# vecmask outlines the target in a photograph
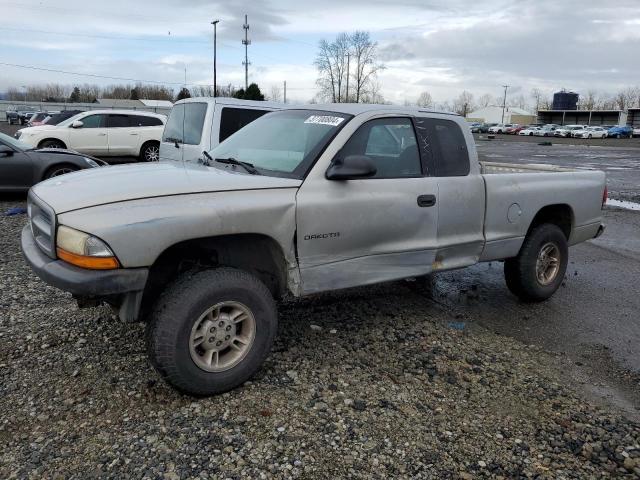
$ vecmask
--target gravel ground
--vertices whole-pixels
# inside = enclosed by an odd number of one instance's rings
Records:
[[[274,350],[258,376],[241,388],[221,396],[199,400],[178,394],[160,381],[146,360],[142,325],[116,322],[106,307],[78,310],[70,296],[42,283],[29,271],[20,254],[18,237],[26,217],[0,217],[0,478],[448,478],[545,478],[640,477],[640,426],[611,409],[592,405],[560,382],[557,357],[473,325],[460,329],[462,320],[429,297],[428,290],[414,283],[403,282],[319,296],[280,304],[281,328]],[[0,201],[0,213],[24,201]]]

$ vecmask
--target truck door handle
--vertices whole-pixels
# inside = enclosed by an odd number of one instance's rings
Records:
[[[99,133],[98,136],[106,136],[106,133]]]
[[[417,203],[419,207],[430,207],[435,205],[436,203],[436,196],[434,195],[421,195],[417,197]]]

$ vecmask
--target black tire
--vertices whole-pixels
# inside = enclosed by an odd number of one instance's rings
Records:
[[[511,292],[523,301],[530,302],[541,302],[551,297],[560,286],[564,278],[568,261],[568,248],[567,239],[562,231],[558,226],[551,224],[542,224],[533,228],[526,237],[517,257],[506,259],[504,266],[504,273],[507,286]],[[557,250],[559,258],[557,263],[558,269],[548,283],[543,283],[538,279],[537,270],[537,263],[541,250],[549,245],[553,245]]]
[[[79,170],[76,166],[69,164],[59,164],[61,165],[56,165],[49,168],[45,173],[43,179],[47,179],[58,176],[73,172]]]
[[[7,121],[9,125],[13,125],[13,121],[12,121],[11,117],[7,117]]]
[[[54,139],[43,140],[39,145],[39,148],[54,148],[65,149],[66,147],[62,141]]]
[[[151,363],[165,381],[182,392],[198,396],[204,396],[222,393],[241,385],[258,370],[269,353],[277,331],[277,313],[275,301],[266,286],[254,276],[244,271],[230,268],[220,268],[195,272],[187,272],[167,288],[157,301],[146,329],[147,349]],[[209,372],[199,367],[192,358],[190,351],[192,330],[205,311],[222,302],[239,302],[250,310],[255,320],[255,336],[245,355],[238,363],[223,371]]]
[[[141,149],[139,157],[140,161],[151,162],[155,162],[159,161],[159,148],[160,146],[158,142],[149,142],[145,144]]]

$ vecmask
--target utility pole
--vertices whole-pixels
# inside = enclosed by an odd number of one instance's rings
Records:
[[[349,103],[349,86],[350,66],[350,54],[349,52],[345,55],[347,55],[347,68],[346,87],[346,103]]]
[[[285,105],[287,103],[286,96],[286,79],[284,82],[284,101]]]
[[[217,95],[217,65],[216,67],[217,59],[217,24],[221,20],[217,19],[210,22],[214,27],[214,70],[213,85],[214,89],[213,96],[216,97]]]
[[[243,63],[245,67],[245,92],[248,88],[248,68],[249,64],[248,57],[248,47],[251,43],[248,37],[249,26],[248,21],[248,17],[249,16],[245,15],[245,22],[243,28],[245,31],[245,37],[242,41],[242,43],[245,47],[245,59]]]
[[[506,104],[506,100],[507,90],[509,87],[509,85],[503,85],[504,91],[503,103],[502,110],[502,117],[501,124],[504,124],[504,116]]]

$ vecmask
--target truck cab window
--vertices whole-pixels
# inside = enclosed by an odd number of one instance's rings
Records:
[[[427,160],[427,172],[432,176],[444,177],[468,175],[470,170],[469,157],[464,136],[457,123],[450,120],[416,117],[415,122],[423,155]]]
[[[342,158],[349,155],[364,155],[370,158],[376,166],[377,172],[373,178],[397,178],[422,176],[421,163],[414,131],[410,118],[384,118],[369,121],[362,125],[346,143],[339,154]]]
[[[172,141],[167,139],[176,139],[180,143],[192,145],[199,145],[201,141],[205,117],[207,110],[207,103],[188,102],[175,105],[172,109],[165,127],[162,140],[165,142]]]
[[[247,109],[224,107],[221,112],[220,128],[219,137],[219,142],[221,142],[251,122],[265,114],[268,111],[252,109]]]

